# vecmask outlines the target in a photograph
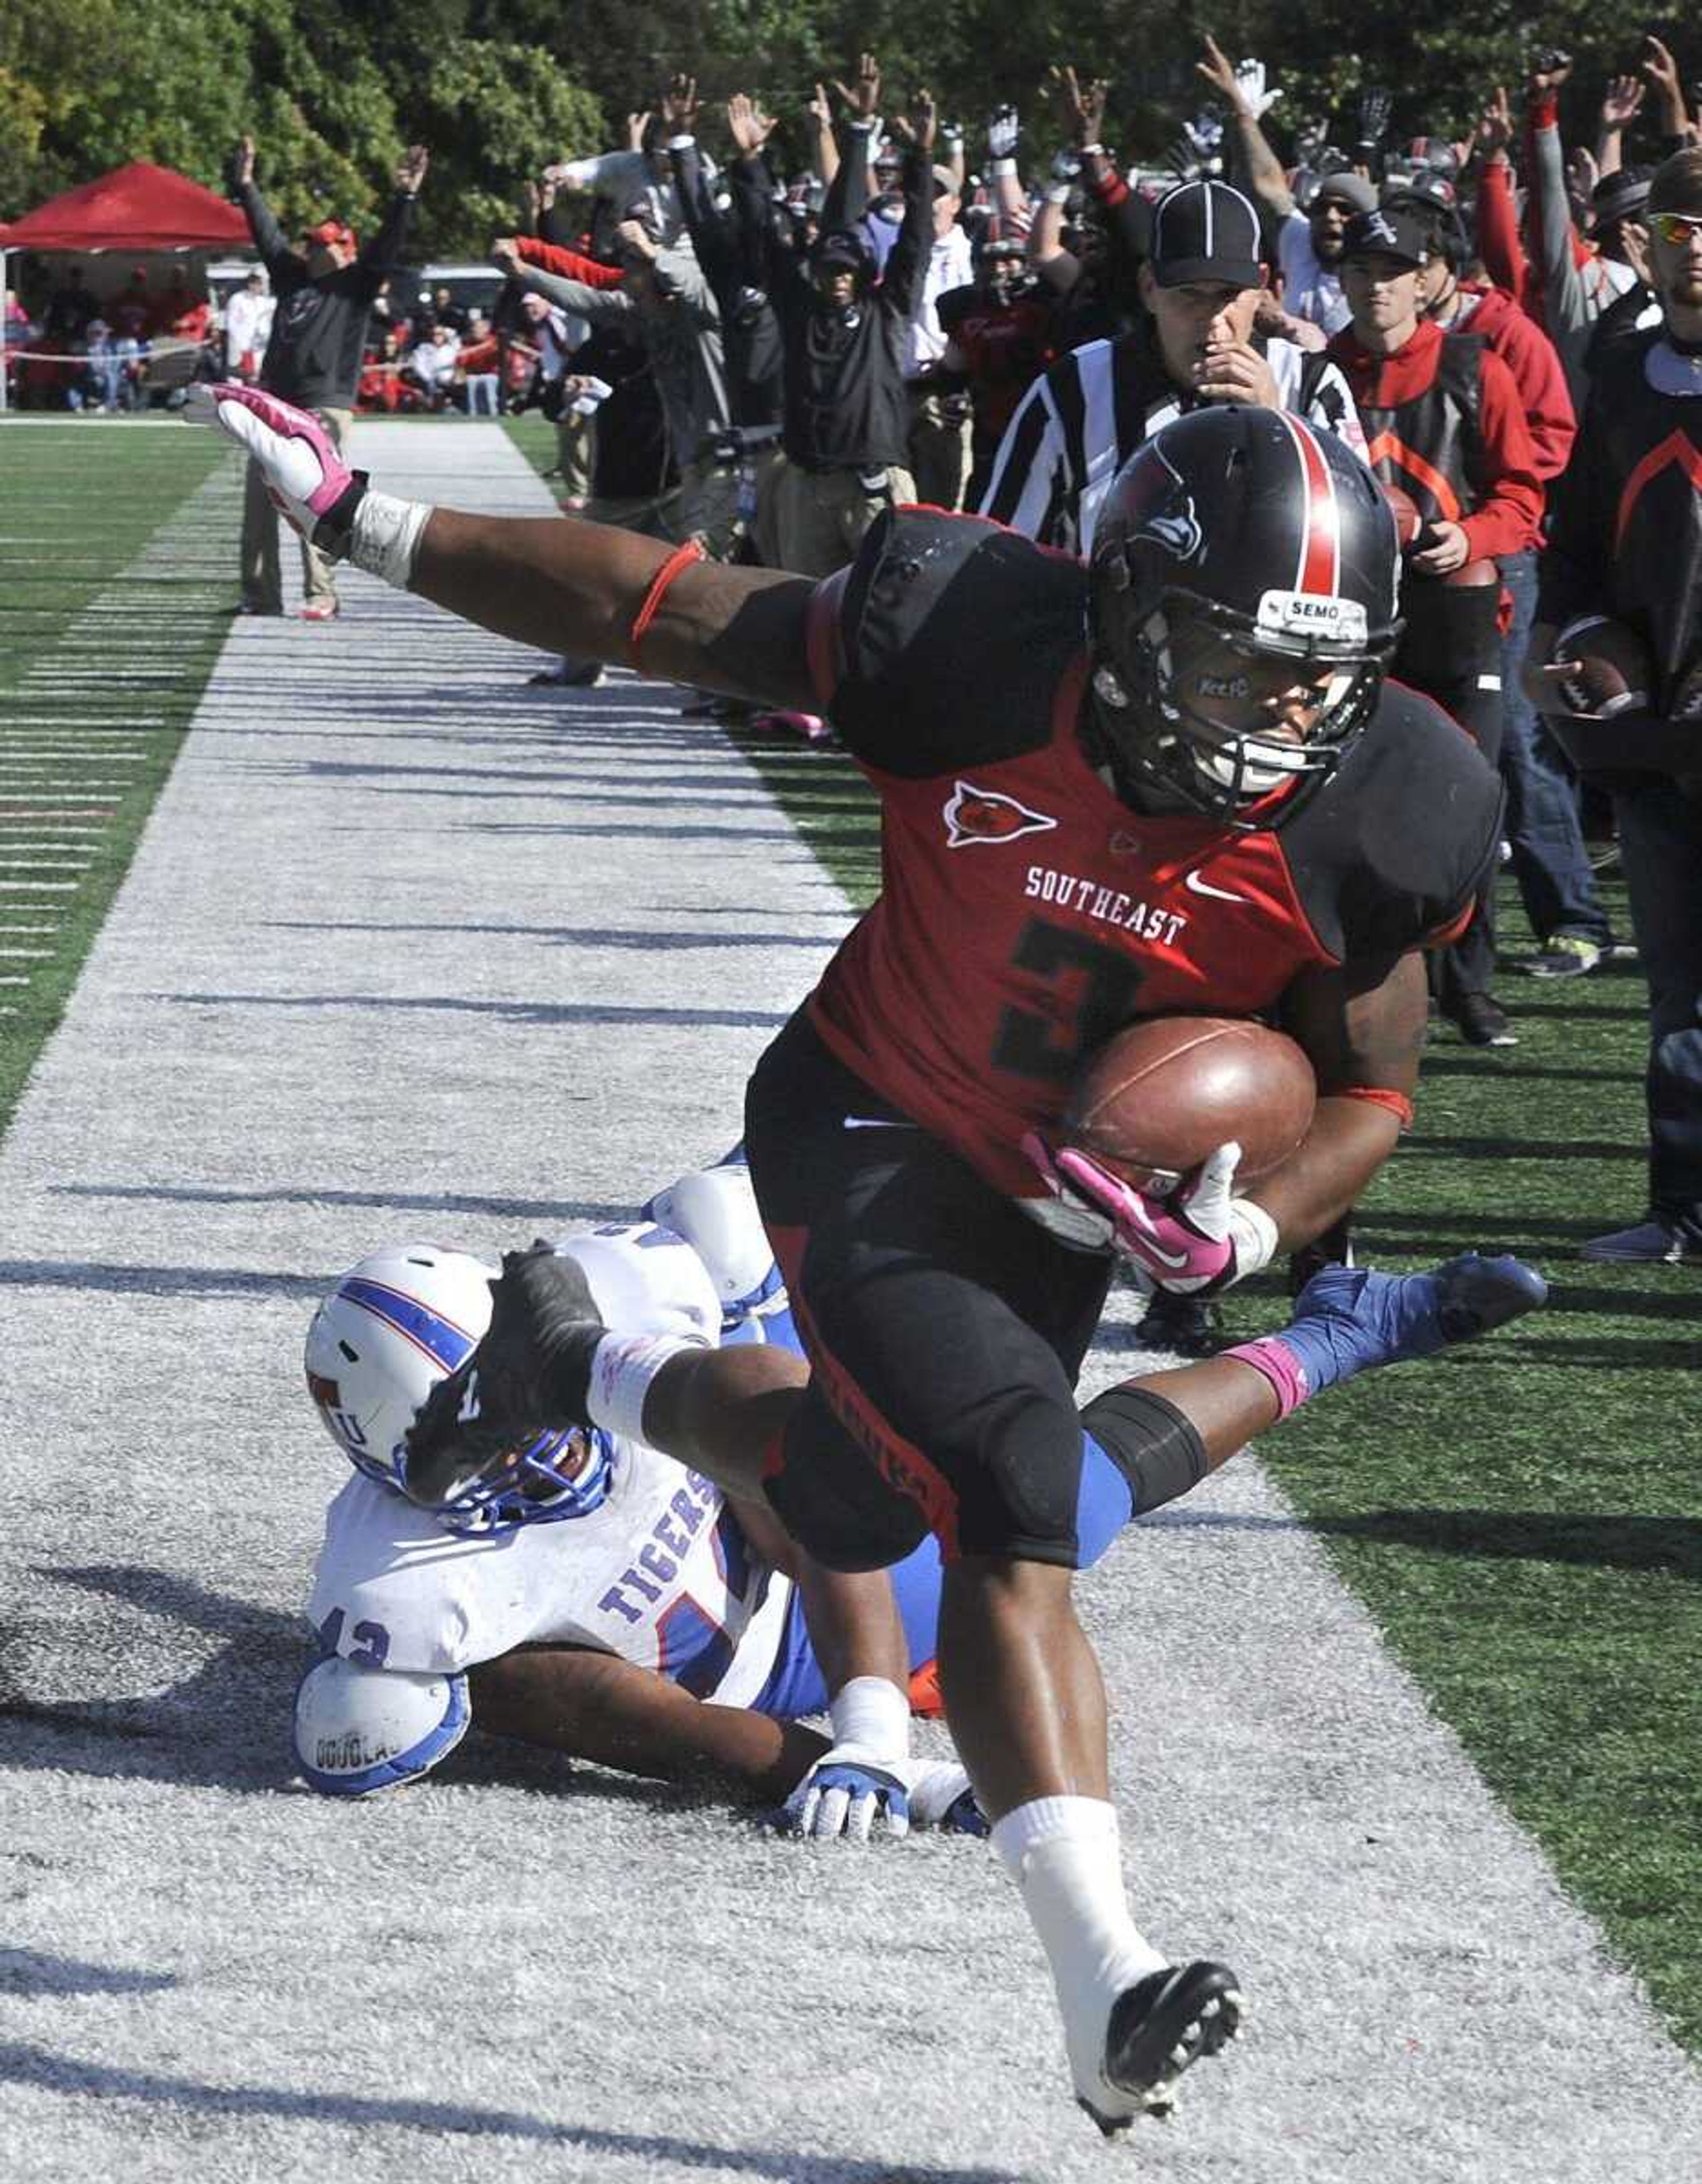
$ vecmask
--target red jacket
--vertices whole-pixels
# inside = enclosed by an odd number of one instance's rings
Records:
[[[1536,458],[1537,476],[1544,482],[1560,475],[1567,464],[1577,428],[1576,414],[1558,354],[1548,336],[1503,288],[1461,282],[1460,292],[1471,306],[1465,322],[1455,321],[1454,330],[1482,337],[1487,347],[1506,364],[1519,393]]]
[[[1516,387],[1505,364],[1487,347],[1482,355],[1477,428],[1483,452],[1485,482],[1475,505],[1468,505],[1468,484],[1463,478],[1447,481],[1461,510],[1456,517],[1467,536],[1470,559],[1497,558],[1525,550],[1535,543],[1543,511],[1544,498],[1536,454]],[[1350,324],[1331,337],[1327,352],[1342,369],[1367,428],[1372,467],[1385,476],[1392,466],[1387,449],[1379,459],[1381,434],[1374,432],[1370,411],[1398,408],[1426,394],[1435,380],[1445,337],[1434,323],[1422,320],[1409,340],[1391,357],[1376,356],[1361,346]]]
[[[1497,287],[1507,292],[1541,326],[1541,295],[1534,290],[1532,268],[1524,249],[1514,193],[1512,168],[1504,154],[1487,161],[1479,174],[1476,216],[1478,248],[1486,272]]]
[[[515,239],[522,259],[564,278],[578,280],[586,286],[603,289],[618,288],[623,276],[620,270],[574,251],[546,242],[538,238],[522,236]]]

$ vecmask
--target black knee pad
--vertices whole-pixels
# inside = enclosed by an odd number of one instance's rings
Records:
[[[961,1473],[958,1552],[967,1554],[1003,1556],[1073,1568],[1078,1563],[1077,1518],[1081,1474],[1081,1432],[1074,1407],[1040,1390],[1018,1388],[996,1400],[965,1423],[974,1429],[974,1445]]]
[[[1187,1492],[1207,1474],[1207,1452],[1197,1429],[1174,1404],[1152,1390],[1126,1384],[1112,1388],[1087,1405],[1081,1414],[1081,1424],[1121,1470],[1130,1489],[1136,1516],[1142,1515]]]

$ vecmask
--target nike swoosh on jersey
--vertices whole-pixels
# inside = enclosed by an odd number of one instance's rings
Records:
[[[912,1129],[918,1126],[901,1118],[872,1118],[848,1116],[842,1118],[843,1127],[848,1129],[864,1128]]]
[[[1185,876],[1185,884],[1189,890],[1202,895],[1229,902],[1244,904],[1249,900],[1244,895],[1219,889],[1205,881],[1198,872],[1191,870]]]

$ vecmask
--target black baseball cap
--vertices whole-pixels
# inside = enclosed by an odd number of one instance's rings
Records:
[[[1152,210],[1149,259],[1158,285],[1167,287],[1202,281],[1217,281],[1242,289],[1258,287],[1261,281],[1259,220],[1251,203],[1239,190],[1217,179],[1184,183],[1163,194]]]
[[[1396,204],[1356,214],[1342,232],[1342,259],[1380,254],[1398,260],[1415,269],[1422,267],[1432,254],[1433,247],[1428,223],[1415,212]]]
[[[1592,192],[1588,232],[1597,237],[1624,219],[1640,219],[1646,209],[1652,181],[1652,170],[1645,166],[1620,170],[1599,181]]]

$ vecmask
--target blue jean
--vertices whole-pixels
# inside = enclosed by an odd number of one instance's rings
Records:
[[[1650,1045],[1645,1078],[1649,1134],[1649,1200],[1656,1211],[1702,1219],[1702,778],[1688,791],[1670,777],[1659,777],[1614,796],[1632,922],[1648,985]]]
[[[1575,787],[1564,759],[1521,688],[1520,673],[1535,611],[1537,587],[1534,552],[1503,558],[1500,569],[1512,602],[1512,623],[1503,642],[1504,729],[1499,763],[1507,794],[1506,834],[1513,851],[1512,871],[1529,923],[1539,939],[1547,941],[1561,933],[1579,936],[1604,946],[1610,939],[1610,922],[1599,900],[1582,833]]]

